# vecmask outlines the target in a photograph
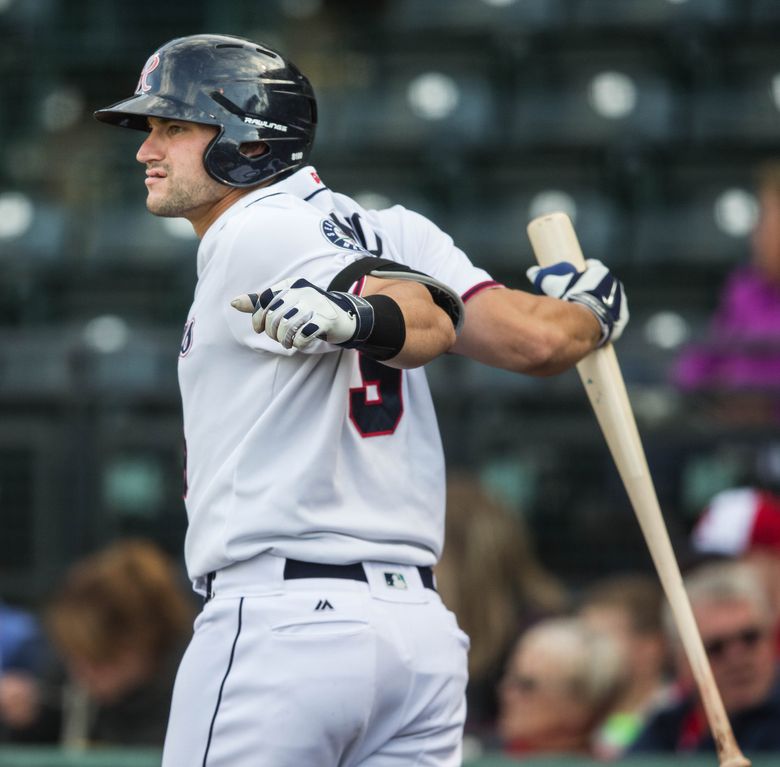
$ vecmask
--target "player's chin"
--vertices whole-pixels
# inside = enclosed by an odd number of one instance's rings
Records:
[[[179,207],[171,204],[170,200],[167,199],[150,191],[147,196],[146,203],[147,210],[154,215],[162,217],[177,217],[181,215]]]

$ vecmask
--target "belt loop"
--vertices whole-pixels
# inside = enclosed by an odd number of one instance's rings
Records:
[[[214,580],[216,573],[212,571],[213,572],[208,573],[206,579],[206,591],[205,602],[209,601],[214,597],[213,586]]]

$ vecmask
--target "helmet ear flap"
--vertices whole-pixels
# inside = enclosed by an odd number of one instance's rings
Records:
[[[208,145],[203,156],[203,165],[210,176],[220,183],[240,187],[250,186],[258,183],[260,174],[254,170],[252,161],[244,156],[240,150],[241,144],[234,139],[225,135],[224,127]]]
[[[264,181],[277,176],[288,169],[288,165],[278,158],[268,157],[272,150],[267,142],[239,142],[224,133],[221,129],[207,147],[203,156],[203,164],[209,175],[218,182],[237,187],[247,187],[256,185]],[[241,150],[251,144],[264,147],[263,151],[249,154]]]

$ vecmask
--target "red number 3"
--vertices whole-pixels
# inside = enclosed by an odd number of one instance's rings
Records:
[[[350,389],[350,418],[362,437],[370,437],[394,434],[403,414],[402,379],[402,370],[392,368],[359,354],[358,361],[362,383],[361,387]]]

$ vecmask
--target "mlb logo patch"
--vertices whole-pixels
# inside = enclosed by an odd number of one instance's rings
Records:
[[[391,588],[406,590],[408,587],[404,575],[400,573],[386,572],[384,574],[386,585]]]

